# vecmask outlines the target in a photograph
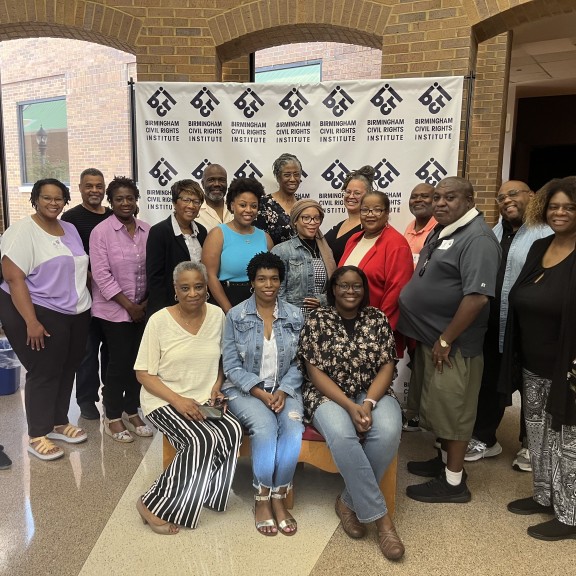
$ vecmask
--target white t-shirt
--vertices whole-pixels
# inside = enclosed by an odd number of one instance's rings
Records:
[[[207,303],[207,312],[204,321],[197,334],[193,335],[177,323],[166,308],[159,311],[152,315],[146,326],[134,368],[159,377],[165,385],[175,392],[187,398],[192,398],[202,404],[210,399],[211,390],[217,379],[221,353],[221,346],[225,316],[220,308]],[[142,409],[145,415],[167,404],[163,399],[151,394],[142,387],[140,396]]]

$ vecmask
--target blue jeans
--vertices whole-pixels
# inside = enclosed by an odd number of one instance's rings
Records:
[[[251,443],[253,478],[253,484],[256,489],[263,487],[275,490],[282,487],[290,487],[292,482],[300,451],[303,431],[303,410],[302,399],[299,394],[295,399],[287,395],[283,410],[277,414],[272,411],[260,400],[249,394],[245,395],[235,388],[230,388],[225,391],[229,399],[229,409],[240,421],[243,427],[249,431]]]
[[[372,413],[372,428],[365,434],[362,444],[358,437],[355,427],[347,411],[333,401],[325,402],[318,407],[313,418],[313,424],[326,440],[336,464],[345,482],[345,488],[340,499],[351,509],[355,511],[360,522],[366,523],[374,521],[387,514],[387,507],[379,486],[380,481],[398,449],[402,427],[401,409],[396,399],[387,395],[380,400]],[[361,404],[367,394],[363,392],[354,399],[357,404]]]

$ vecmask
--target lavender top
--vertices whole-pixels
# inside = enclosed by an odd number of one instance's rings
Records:
[[[0,248],[3,257],[8,257],[26,276],[25,281],[33,304],[65,314],[78,314],[90,310],[91,300],[87,285],[88,257],[85,252],[78,232],[72,224],[60,221],[64,236],[54,236],[44,230],[29,216],[9,226],[2,238]],[[0,286],[5,292],[10,293],[9,285],[4,281]]]
[[[92,275],[92,294],[93,298],[92,315],[102,319],[114,322],[132,322],[129,314],[121,305],[114,301],[113,297],[122,292],[131,302],[140,303],[146,298],[146,242],[150,228],[149,224],[137,219],[134,237],[130,236],[125,226],[114,214],[95,227],[90,236],[90,259]]]

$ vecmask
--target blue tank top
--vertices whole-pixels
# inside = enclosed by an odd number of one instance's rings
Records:
[[[246,269],[248,264],[255,254],[268,251],[265,232],[255,227],[252,234],[245,235],[237,233],[225,224],[220,224],[219,227],[222,231],[223,235],[223,246],[220,261],[219,280],[223,281],[244,282],[248,281]]]

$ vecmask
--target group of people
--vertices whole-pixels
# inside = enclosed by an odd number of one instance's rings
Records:
[[[409,203],[415,219],[402,234],[389,225],[390,202],[386,194],[373,188],[374,170],[368,165],[348,174],[342,190],[348,218],[323,235],[324,210],[317,201],[297,198],[303,168],[295,155],[283,154],[272,165],[279,189],[268,196],[256,178],[237,178],[228,185],[225,168],[214,164],[205,169],[201,184],[183,179],[172,186],[173,214],[152,227],[136,217],[139,192],[131,178],[116,177],[105,187],[102,172],[90,168],[81,174],[82,204],[60,216],[71,195],[65,185],[53,179],[37,181],[30,195],[35,214],[10,226],[2,239],[1,318],[8,338],[27,371],[25,395],[31,454],[48,461],[65,454],[56,441],[85,442],[87,433],[67,420],[74,379],[82,418],[96,419],[100,372],[103,378],[104,431],[117,443],[153,435],[139,411],[174,444],[177,457],[136,504],[141,517],[156,533],[176,534],[181,526],[196,528],[203,505],[222,512],[226,507],[244,430],[251,440],[255,527],[263,536],[294,535],[299,526],[284,504],[293,479],[305,425],[312,425],[324,437],[346,485],[334,507],[348,536],[363,538],[368,523],[376,522],[380,550],[391,561],[405,553],[379,488],[380,480],[397,451],[402,429],[402,411],[392,389],[396,361],[408,350],[412,368],[408,417],[435,433],[441,446],[436,459],[408,463],[409,472],[432,480],[406,488],[408,497],[424,502],[468,502],[471,498],[463,465],[471,454],[489,455],[505,403],[515,389],[523,389],[527,441],[535,482],[535,496],[508,505],[517,514],[554,513],[554,520],[528,529],[531,535],[546,539],[576,538],[576,503],[569,487],[576,465],[570,449],[576,406],[566,375],[576,355],[574,331],[568,319],[573,306],[572,275],[576,229],[576,177],[554,181],[535,196],[523,182],[505,183],[496,198],[503,218],[493,232],[475,207],[471,183],[456,177],[414,187]],[[111,209],[101,206],[105,194]]]

